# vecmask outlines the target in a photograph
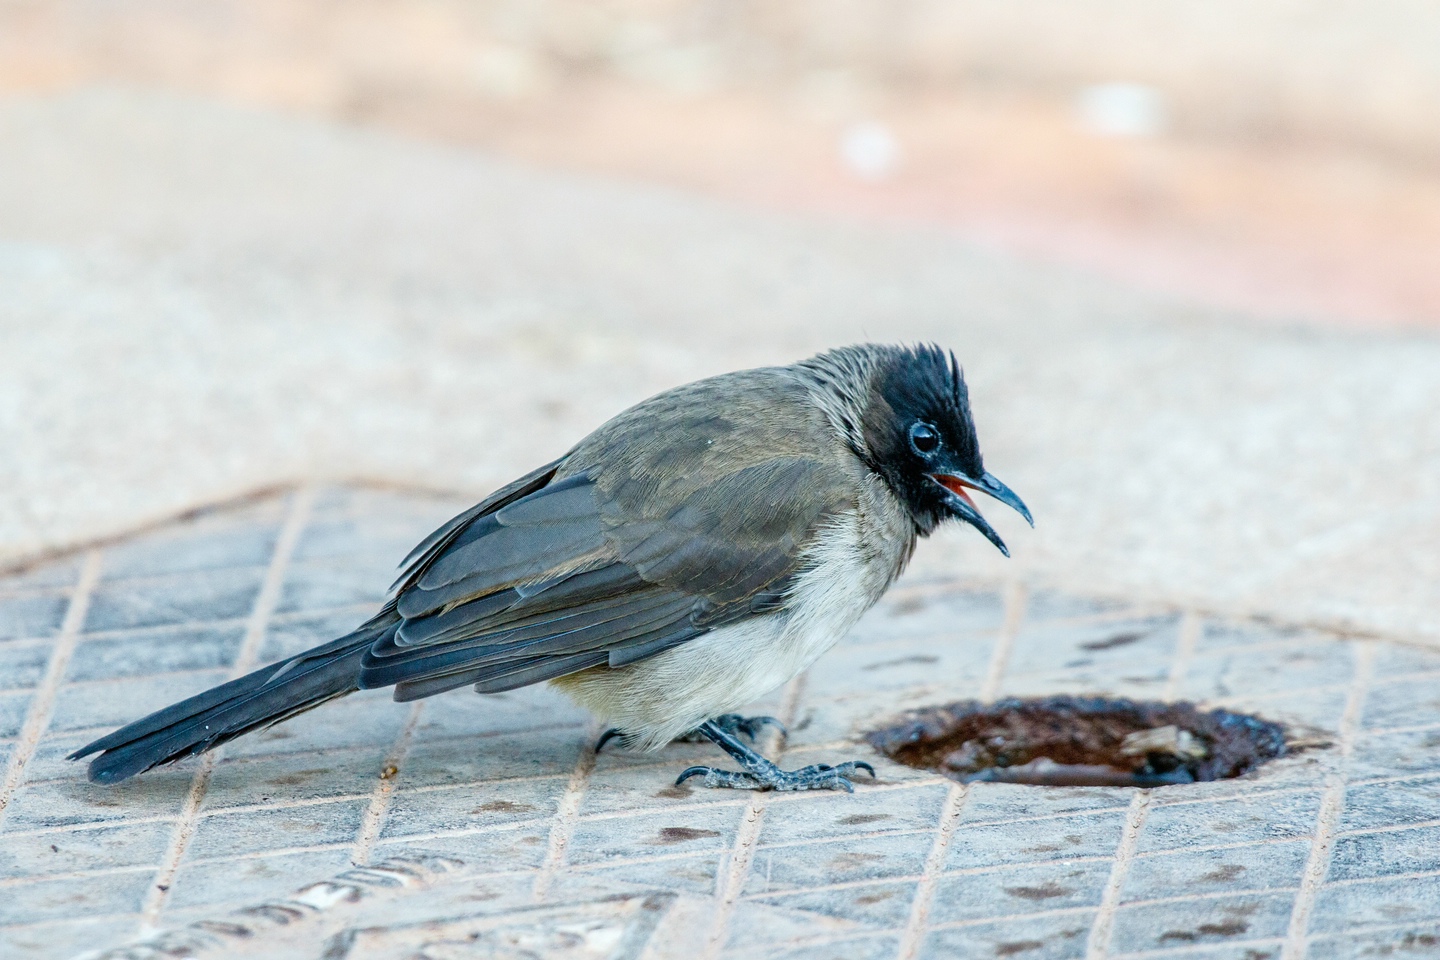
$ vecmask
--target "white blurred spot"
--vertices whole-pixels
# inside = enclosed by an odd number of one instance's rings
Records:
[[[841,159],[851,173],[863,180],[878,181],[886,179],[893,175],[898,167],[901,154],[899,142],[887,126],[871,121],[854,124],[846,129],[841,138],[839,146]]]
[[[526,50],[510,47],[492,47],[477,54],[472,63],[471,72],[473,82],[480,91],[488,95],[503,99],[512,99],[530,95],[544,85],[545,76],[543,66],[535,55]]]
[[[1122,83],[1107,83],[1088,87],[1082,90],[1077,98],[1076,109],[1079,119],[1086,129],[1095,134],[1117,137],[1151,137],[1163,133],[1168,123],[1168,114],[1163,94],[1159,90],[1145,85]]]

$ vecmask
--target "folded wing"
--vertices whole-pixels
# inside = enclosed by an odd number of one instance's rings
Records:
[[[840,483],[820,463],[802,458],[775,458],[737,469],[674,503],[650,497],[631,504],[624,488],[606,491],[589,471],[554,480],[491,512],[456,519],[419,550],[400,580],[393,607],[401,619],[396,629],[374,643],[361,660],[360,687],[395,686],[397,700],[415,699],[471,683],[481,692],[498,692],[602,665],[617,667],[657,654],[738,618],[777,609],[802,559],[801,546],[818,523],[847,503]]]

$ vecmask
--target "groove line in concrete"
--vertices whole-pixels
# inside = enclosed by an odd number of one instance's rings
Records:
[[[243,676],[252,669],[262,647],[272,614],[282,595],[286,575],[295,549],[312,512],[315,496],[314,488],[301,487],[291,493],[289,507],[264,577],[246,624],[245,634],[230,673],[231,679]],[[212,751],[204,755],[184,799],[170,842],[140,910],[140,936],[149,935],[159,929],[160,916],[186,850],[199,823],[199,810],[205,796],[217,759],[217,753]]]
[[[33,693],[18,739],[0,784],[0,819],[4,814],[11,799],[23,780],[26,768],[51,720],[56,700],[84,624],[95,585],[98,581],[104,556],[99,549],[87,552],[43,674]]]
[[[1317,819],[1311,848],[1294,903],[1281,955],[1283,960],[1303,960],[1308,951],[1309,925],[1319,890],[1328,872],[1346,792],[1345,777],[1371,682],[1375,655],[1375,641],[1357,641],[1354,650],[1354,672],[1337,737],[1339,753],[1326,780],[1326,785]]]

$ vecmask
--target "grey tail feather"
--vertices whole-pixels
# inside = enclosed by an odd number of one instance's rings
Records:
[[[239,736],[276,723],[358,690],[362,654],[377,640],[394,631],[400,620],[388,606],[382,614],[348,635],[213,688],[151,714],[81,748],[68,757],[73,760],[103,751],[90,762],[87,775],[93,783],[117,783],[154,767],[202,753]]]

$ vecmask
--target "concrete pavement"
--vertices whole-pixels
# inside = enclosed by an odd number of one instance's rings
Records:
[[[1440,879],[1440,651],[1068,594],[909,577],[807,673],[746,712],[779,715],[790,736],[763,735],[760,746],[788,767],[855,758],[874,762],[879,780],[857,777],[855,793],[755,794],[672,785],[686,765],[718,762],[715,747],[678,743],[650,756],[593,748],[599,728],[554,691],[540,686],[482,698],[464,689],[405,705],[368,690],[195,758],[112,787],[89,784],[65,755],[123,721],[350,629],[380,602],[392,558],[465,502],[388,490],[309,487],[214,511],[0,580],[0,936],[0,956],[31,959],[156,960],[167,957],[410,960],[425,958],[715,958],[1155,960],[1353,958],[1434,954]],[[1291,753],[1237,779],[1138,789],[953,782],[878,756],[862,737],[911,707],[1054,693],[1197,701],[1285,723]]]

